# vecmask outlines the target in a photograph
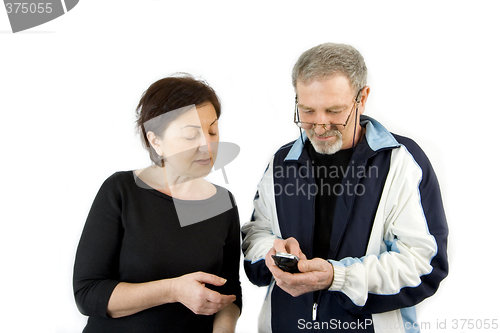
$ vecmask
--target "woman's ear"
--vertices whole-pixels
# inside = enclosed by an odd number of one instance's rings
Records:
[[[155,151],[158,154],[156,155],[162,156],[165,154],[164,153],[161,146],[161,142],[162,140],[155,135],[152,131],[148,131],[146,135],[150,145]]]

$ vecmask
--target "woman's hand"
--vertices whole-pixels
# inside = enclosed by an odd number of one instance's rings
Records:
[[[130,283],[120,282],[115,288],[108,303],[107,312],[108,316],[115,318],[131,315],[152,307],[168,303],[180,302],[197,314],[210,315],[215,313],[224,308],[236,300],[236,296],[232,295],[223,295],[205,287],[205,282],[215,286],[220,286],[225,284],[225,280],[212,274],[197,272],[184,275],[176,278],[166,279],[142,283]]]
[[[211,315],[219,311],[235,301],[237,297],[234,295],[223,295],[215,291],[209,289],[204,285],[207,283],[216,286],[221,286],[225,284],[226,280],[215,275],[202,272],[198,272],[188,274],[172,279],[171,290],[171,294],[175,302],[180,302],[196,314],[203,315]]]

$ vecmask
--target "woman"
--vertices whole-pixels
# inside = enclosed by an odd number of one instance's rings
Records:
[[[115,173],[105,181],[98,193],[88,216],[77,251],[74,272],[74,290],[76,302],[81,312],[89,317],[85,332],[233,332],[241,309],[241,289],[239,279],[240,234],[238,213],[232,194],[202,178],[209,173],[217,154],[220,103],[214,91],[205,83],[185,75],[180,77],[167,77],[152,84],[143,95],[137,108],[137,128],[154,164],[146,169]]]

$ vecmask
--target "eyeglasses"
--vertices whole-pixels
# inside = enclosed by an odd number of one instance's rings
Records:
[[[313,129],[317,126],[321,126],[326,131],[331,130],[335,130],[343,131],[346,127],[348,123],[354,109],[356,106],[356,112],[360,102],[358,98],[360,93],[362,89],[360,89],[357,94],[352,108],[344,124],[332,124],[334,123],[324,124],[305,122],[301,121],[299,116],[297,96],[295,98],[295,106],[294,123],[300,128],[307,130]]]

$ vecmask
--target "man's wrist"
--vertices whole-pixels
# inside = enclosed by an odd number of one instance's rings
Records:
[[[326,290],[330,288],[332,283],[333,283],[335,274],[335,270],[333,264],[332,266],[330,262],[327,262],[330,264],[331,268],[331,274],[330,274],[328,279],[327,280],[327,284],[325,288]]]
[[[346,267],[338,262],[332,260],[328,260],[331,265],[332,265],[333,271],[334,272],[332,282],[328,288],[329,291],[338,291],[342,289],[345,283],[346,273]]]

